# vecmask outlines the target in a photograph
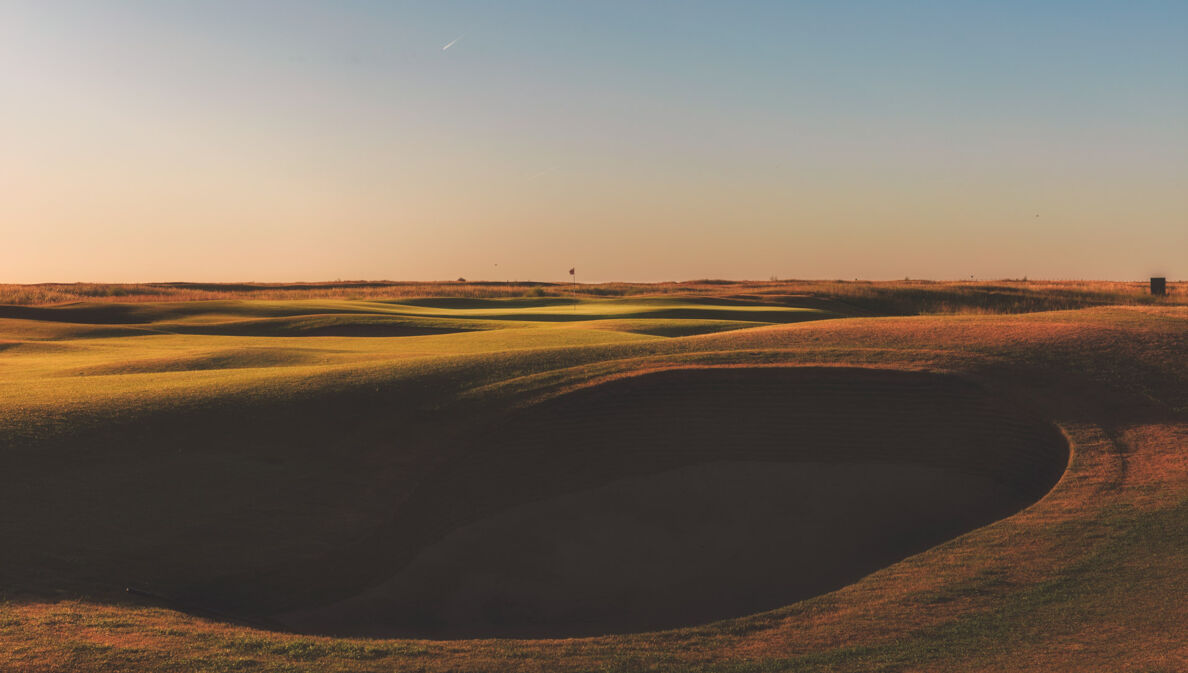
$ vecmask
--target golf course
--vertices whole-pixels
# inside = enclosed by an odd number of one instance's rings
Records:
[[[1171,282],[1167,296],[1153,297],[1138,283],[698,282],[680,284],[346,283],[288,285],[2,286],[0,309],[0,671],[557,671],[755,673],[767,671],[1183,671],[1188,661],[1188,285]]]
[[[1188,2],[787,2],[200,0],[0,0],[0,673],[1188,673]]]

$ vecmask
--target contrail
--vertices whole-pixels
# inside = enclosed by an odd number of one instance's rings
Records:
[[[447,50],[459,41],[465,35],[460,35],[460,36],[451,41],[443,46],[441,49],[443,51]]]

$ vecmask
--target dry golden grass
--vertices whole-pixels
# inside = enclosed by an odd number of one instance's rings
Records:
[[[423,297],[501,298],[524,297],[615,297],[645,295],[691,295],[710,298],[737,295],[765,295],[776,301],[780,295],[812,296],[851,301],[875,314],[962,313],[992,313],[1068,309],[1107,304],[1188,304],[1188,282],[1169,282],[1167,297],[1151,298],[1146,282],[1012,280],[943,282],[939,281],[745,281],[699,280],[683,282],[578,284],[523,282],[456,282],[341,281],[310,283],[168,283],[108,284],[94,283],[0,284],[0,304],[47,305],[84,301],[123,302],[319,299],[375,300]]]
[[[411,303],[382,318],[442,326],[464,320],[471,332],[403,337],[251,336],[195,332],[194,321],[235,332],[243,318],[279,321],[285,331],[322,324],[331,308],[362,322],[391,307],[343,302],[141,306],[124,325],[18,318],[0,319],[0,499],[0,578],[0,671],[719,671],[1188,671],[1188,479],[1188,311],[1180,284],[1169,299],[1151,300],[1136,285],[760,284],[705,286],[701,308],[687,298],[580,304],[565,323],[550,302],[517,302],[501,313],[481,302],[450,312]],[[429,641],[329,638],[288,634],[196,616],[121,593],[127,571],[163,584],[172,575],[217,573],[297,551],[314,556],[374,528],[394,501],[417,485],[421,467],[443,458],[441,445],[419,440],[490,421],[512,408],[593,384],[660,368],[860,365],[957,374],[1058,424],[1074,448],[1068,470],[1052,492],[1030,508],[874,573],[839,591],[767,612],[687,629],[588,639]],[[767,317],[775,306],[849,308],[851,317],[717,331],[723,321],[762,322],[714,308],[743,301]],[[872,315],[880,305],[889,313],[947,311],[958,315]],[[191,551],[159,563],[172,544]],[[657,326],[654,310],[677,310]],[[293,319],[311,312],[309,326]]]

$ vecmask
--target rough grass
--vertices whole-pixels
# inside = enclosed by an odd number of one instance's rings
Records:
[[[577,284],[529,282],[433,282],[343,281],[316,283],[152,283],[142,284],[52,283],[25,285],[0,284],[0,304],[25,305],[48,305],[75,302],[177,302],[248,299],[265,300],[322,299],[374,300],[413,299],[453,307],[473,303],[469,300],[526,298],[563,303],[576,297],[690,296],[705,299],[740,296],[777,303],[793,295],[798,301],[810,296],[882,315],[909,315],[943,313],[1010,313],[1081,308],[1104,305],[1157,303],[1183,305],[1188,301],[1188,282],[1168,282],[1168,297],[1150,297],[1147,282],[999,280],[946,282],[928,281],[748,281],[696,280],[682,282]]]
[[[1136,286],[999,284],[1016,292],[975,285],[750,284],[703,283],[650,289],[679,296],[584,300],[575,307],[554,297],[414,299],[377,295],[357,301],[308,296],[300,301],[266,299],[251,292],[322,292],[325,288],[284,289],[184,287],[185,292],[239,293],[213,302],[87,303],[26,313],[32,306],[0,310],[0,670],[289,671],[624,671],[1183,670],[1187,668],[1188,568],[1188,315],[1180,285],[1166,301],[1145,299]],[[448,438],[495,420],[512,408],[608,379],[671,367],[807,365],[892,367],[957,373],[1032,408],[1064,429],[1075,450],[1067,475],[1047,497],[1025,511],[882,570],[839,591],[766,613],[673,631],[576,640],[445,642],[341,639],[296,635],[204,617],[122,593],[127,584],[175,596],[205,579],[281,576],[375,530],[450,447]],[[378,324],[431,326],[441,333],[401,336],[317,336],[317,326]],[[934,310],[958,315],[895,317]],[[254,335],[233,327],[247,320]]]

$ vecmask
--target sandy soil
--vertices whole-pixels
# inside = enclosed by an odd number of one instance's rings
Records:
[[[708,463],[618,480],[604,486],[517,506],[458,529],[425,548],[392,578],[360,595],[323,608],[284,615],[282,621],[303,630],[383,636],[467,637],[594,635],[692,625],[771,609],[846,585],[869,572],[1018,509],[1018,494],[988,478],[947,468],[871,463],[781,463],[732,461]]]
[[[843,368],[668,370],[605,383],[534,405],[479,433],[459,457],[423,483],[389,527],[361,549],[344,551],[336,566],[341,573],[356,567],[378,577],[360,590],[332,602],[271,615],[283,624],[306,632],[377,636],[474,637],[551,637],[620,633],[698,624],[774,608],[842,587],[870,572],[1026,507],[1047,492],[1067,464],[1067,444],[1051,425],[959,378],[915,372]]]

